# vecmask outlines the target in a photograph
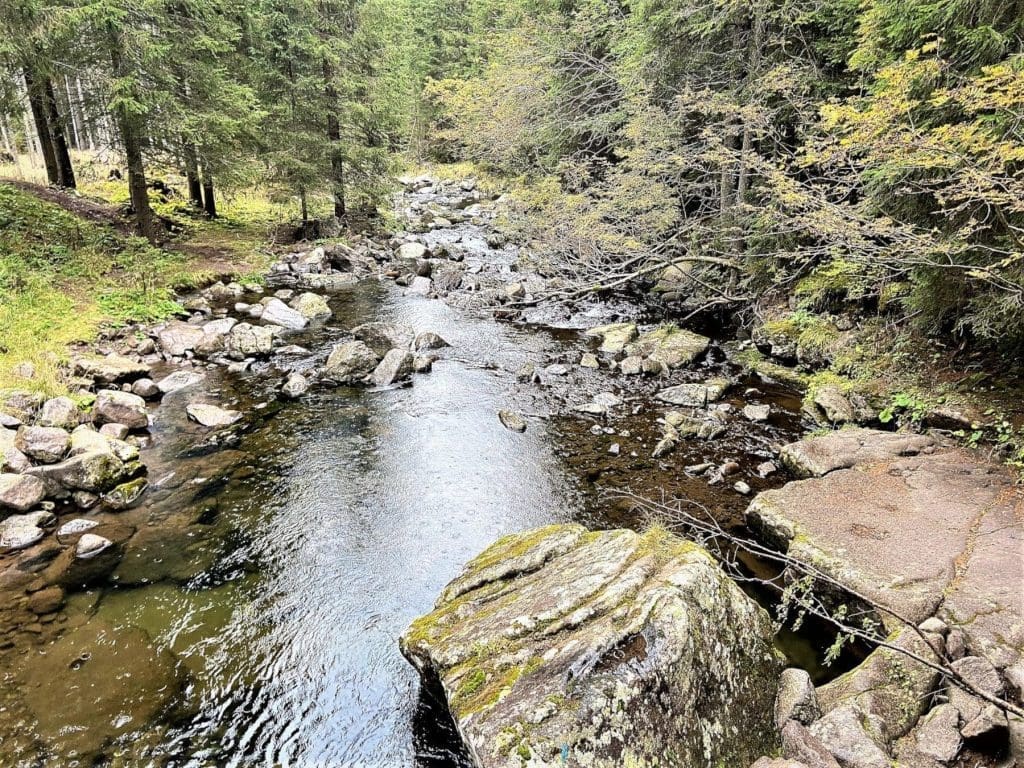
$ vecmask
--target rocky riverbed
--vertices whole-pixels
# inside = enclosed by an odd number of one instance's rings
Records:
[[[284,251],[261,285],[219,282],[184,300],[187,315],[156,327],[123,329],[71,358],[74,398],[6,397],[0,434],[0,571],[4,593],[0,738],[12,766],[73,759],[121,764],[553,765],[582,753],[595,765],[618,764],[626,743],[639,764],[747,764],[775,750],[812,767],[910,755],[936,731],[952,743],[938,764],[1008,753],[1013,725],[923,674],[914,711],[894,726],[856,677],[889,669],[874,653],[848,683],[828,682],[850,665],[820,666],[831,636],[778,634],[764,609],[730,582],[698,548],[667,535],[585,532],[647,525],[628,500],[604,495],[624,489],[706,509],[722,524],[825,567],[838,581],[902,608],[971,665],[992,664],[1001,690],[1017,696],[1019,610],[1011,590],[1019,567],[1019,498],[1002,473],[929,437],[875,433],[789,448],[809,424],[873,421],[872,407],[824,389],[802,413],[799,392],[741,366],[743,344],[671,325],[646,323],[641,306],[592,303],[557,313],[531,309],[528,300],[550,282],[523,269],[520,250],[494,227],[504,204],[468,182],[441,182],[411,178],[399,203],[408,231]],[[432,684],[423,687],[398,653],[397,638],[451,580],[433,614],[406,633],[403,649]],[[908,509],[921,536],[905,562],[893,554],[914,535],[891,520]],[[458,572],[499,536],[551,524],[544,536],[508,539]],[[859,733],[848,722],[870,715],[886,725]],[[609,685],[624,686],[610,700],[590,696]],[[734,737],[756,720],[759,738]],[[932,514],[942,499],[956,500],[943,517]],[[692,707],[697,690],[719,692]]]

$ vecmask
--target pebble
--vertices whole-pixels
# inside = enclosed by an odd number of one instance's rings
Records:
[[[614,456],[618,456],[620,452],[620,447],[619,443],[613,443],[609,448],[608,453]]]
[[[752,491],[751,487],[747,483],[743,481],[738,481],[733,485],[733,489],[738,493],[742,495],[749,495]]]

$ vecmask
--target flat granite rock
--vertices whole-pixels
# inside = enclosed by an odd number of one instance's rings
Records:
[[[628,766],[746,766],[778,747],[771,711],[782,664],[772,645],[773,630],[767,613],[738,589],[701,547],[656,529],[642,535],[627,530],[588,532],[579,525],[559,525],[504,537],[470,563],[444,591],[433,612],[415,621],[401,638],[401,650],[427,681],[439,681],[462,737],[480,768],[579,765],[601,768]]]
[[[846,586],[918,623],[937,613],[951,626],[963,628],[972,652],[986,656],[996,667],[1005,668],[1021,657],[1024,641],[1024,498],[1009,472],[965,450],[936,444],[930,437],[932,454],[900,456],[913,443],[894,441],[891,433],[848,429],[856,435],[854,448],[845,434],[832,455],[818,442],[813,449],[820,466],[851,466],[827,472],[824,476],[792,482],[780,489],[763,492],[749,505],[746,515],[749,526],[761,539],[801,561],[813,564]],[[785,448],[784,455],[805,452],[799,445]]]
[[[785,446],[780,453],[781,462],[798,477],[821,477],[833,471],[904,456],[917,455],[936,446],[935,438],[925,435],[888,432],[864,428],[850,428],[831,432],[825,435],[803,439]]]

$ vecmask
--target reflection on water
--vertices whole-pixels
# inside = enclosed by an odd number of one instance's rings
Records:
[[[191,578],[108,592],[99,603],[96,619],[141,627],[181,658],[192,679],[156,751],[182,766],[216,765],[447,766],[466,764],[456,753],[443,708],[435,705],[397,649],[397,637],[413,618],[429,609],[440,590],[465,562],[501,534],[573,516],[572,484],[564,477],[538,424],[522,436],[503,429],[494,414],[508,403],[510,374],[532,353],[555,343],[548,337],[458,315],[444,305],[368,286],[336,302],[335,325],[343,329],[380,315],[439,333],[453,345],[449,355],[410,387],[382,391],[322,390],[279,412],[243,438],[236,453],[250,470],[234,473],[214,497],[216,529],[231,536],[210,535],[201,546],[217,549],[217,561]],[[188,426],[169,416],[160,421],[156,444],[147,457],[153,477],[179,466],[173,459],[186,443]],[[179,515],[181,494],[155,494],[150,515]]]

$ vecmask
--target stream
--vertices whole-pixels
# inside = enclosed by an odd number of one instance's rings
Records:
[[[738,407],[752,399],[773,405],[770,423],[756,426],[738,419],[721,440],[683,446],[667,460],[650,459],[660,411],[650,397],[666,380],[630,380],[576,367],[538,387],[515,378],[524,363],[576,362],[588,343],[573,327],[518,325],[405,291],[389,281],[369,279],[330,297],[333,318],[287,338],[311,351],[296,370],[322,356],[352,327],[371,320],[393,321],[440,334],[450,344],[428,374],[415,376],[412,385],[373,390],[315,387],[295,403],[275,400],[276,378],[263,366],[242,374],[211,366],[202,384],[170,394],[158,406],[143,457],[151,484],[141,505],[103,520],[127,528],[124,559],[107,581],[70,597],[55,623],[18,634],[6,650],[0,718],[4,766],[90,765],[61,759],[73,752],[119,766],[467,766],[448,716],[398,651],[397,637],[415,617],[424,613],[463,564],[503,534],[554,522],[577,521],[592,527],[645,524],[599,491],[619,487],[695,500],[733,519],[749,501],[731,489],[682,472],[684,465],[736,458],[754,491],[783,481],[759,478],[751,469],[799,432],[798,395],[769,383],[744,379],[728,399]],[[211,446],[207,432],[185,418],[185,403],[204,400],[248,414],[236,440]],[[572,404],[612,388],[626,399],[620,418],[605,422],[568,414]],[[477,245],[467,267],[502,274],[511,269],[508,250]],[[43,646],[59,628],[63,637],[85,638],[97,646],[85,656],[69,646],[70,670],[57,666],[65,650]],[[729,366],[716,345],[701,368],[673,373],[671,383],[699,379]],[[526,415],[530,426],[523,435],[504,428],[495,414],[510,408]],[[787,638],[789,655],[813,669],[816,651],[806,640]],[[435,242],[467,238],[468,224],[430,233]],[[107,700],[116,691],[115,706],[89,704],[90,693]],[[576,327],[603,319],[576,317]]]

